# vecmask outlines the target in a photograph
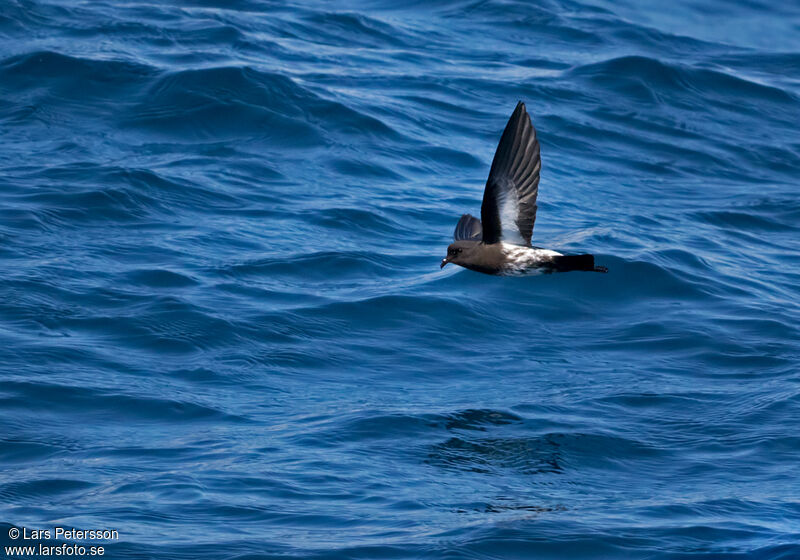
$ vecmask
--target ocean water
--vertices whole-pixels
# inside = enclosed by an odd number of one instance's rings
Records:
[[[116,529],[119,538],[105,541],[106,557],[145,559],[485,559],[800,559],[800,8],[796,2],[550,0],[312,1],[198,0],[155,2],[1,0],[0,25],[0,545],[58,542],[8,538],[10,529]],[[566,252],[592,252],[611,272],[499,279],[439,264],[461,213],[478,213],[485,179],[502,128],[518,100],[525,100],[541,140],[543,167],[534,244]]]

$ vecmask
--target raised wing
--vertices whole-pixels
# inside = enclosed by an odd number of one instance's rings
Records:
[[[519,101],[505,128],[496,151],[486,185],[481,210],[481,219],[483,231],[482,239],[484,243],[489,244],[501,241],[523,245],[530,245],[537,209],[537,198],[541,164],[539,143],[524,104]]]
[[[482,228],[480,220],[468,214],[464,214],[460,219],[454,231],[454,241],[465,240],[471,240],[480,241],[482,237]]]

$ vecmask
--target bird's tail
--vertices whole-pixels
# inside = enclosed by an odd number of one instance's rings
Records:
[[[608,272],[607,268],[603,266],[595,266],[594,261],[594,256],[590,254],[584,254],[582,255],[567,255],[557,256],[553,258],[552,265],[553,269],[558,272],[579,271],[594,271],[604,273]]]

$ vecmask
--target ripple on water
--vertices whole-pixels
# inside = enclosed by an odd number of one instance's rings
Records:
[[[0,11],[0,446],[4,525],[33,528],[61,525],[118,528],[122,538],[108,546],[114,558],[510,558],[786,559],[799,557],[796,471],[800,260],[797,256],[800,86],[796,15],[786,3],[631,5],[564,0],[533,5],[519,0],[349,1],[343,4],[192,0],[175,3],[53,3],[7,0]],[[503,279],[438,265],[460,214],[479,212],[484,184],[501,129],[518,99],[527,102],[544,154],[534,244],[568,253],[593,253],[609,274],[577,273]]]

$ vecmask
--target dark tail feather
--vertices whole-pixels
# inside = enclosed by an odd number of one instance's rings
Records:
[[[590,254],[574,255],[557,256],[553,258],[552,267],[556,272],[581,271],[595,271],[605,273],[608,271],[606,267],[600,266],[595,267],[594,260],[594,256]]]

